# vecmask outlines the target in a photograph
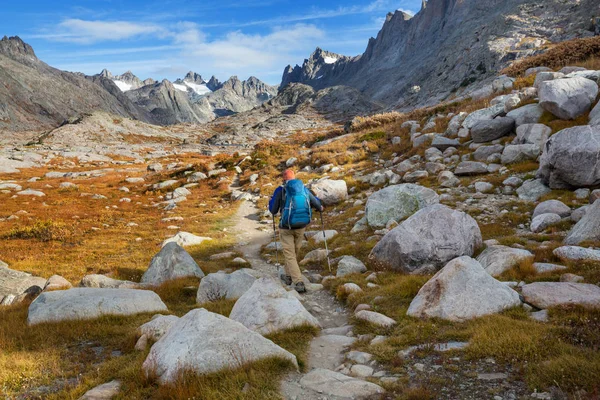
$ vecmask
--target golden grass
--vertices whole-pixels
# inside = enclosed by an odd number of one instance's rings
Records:
[[[566,41],[556,44],[543,53],[520,60],[500,72],[512,76],[517,76],[524,73],[528,68],[544,66],[554,69],[558,69],[565,66],[598,66],[597,59],[600,55],[600,37],[581,38]]]

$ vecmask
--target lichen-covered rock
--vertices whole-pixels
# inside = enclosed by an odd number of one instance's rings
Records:
[[[452,259],[464,255],[472,256],[477,248],[482,245],[481,233],[476,221],[467,214],[439,204],[423,208],[384,236],[371,252],[370,258],[384,267],[409,273],[430,273],[436,271]]]
[[[428,188],[413,184],[402,184],[389,186],[374,193],[369,197],[366,206],[366,215],[368,224],[374,228],[383,228],[391,220],[398,222],[410,216],[420,209],[433,204],[439,203],[439,197],[436,192]]]
[[[540,159],[540,165],[536,176],[542,179],[544,183],[553,189],[568,189],[600,186],[600,126],[577,126],[563,130],[550,137],[546,143]]]
[[[439,318],[454,321],[463,321],[500,312],[506,309],[522,305],[517,292],[495,279],[475,260],[467,256],[463,256],[452,260],[429,280],[419,291],[417,295],[412,301],[406,315],[421,318]]]

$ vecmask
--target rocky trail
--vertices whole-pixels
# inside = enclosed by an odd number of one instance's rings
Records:
[[[303,399],[310,400],[354,398],[358,387],[376,385],[336,373],[335,369],[343,363],[347,349],[355,340],[352,332],[352,328],[348,323],[348,313],[344,306],[337,302],[335,298],[320,286],[307,282],[308,291],[300,297],[303,304],[310,313],[318,319],[323,329],[320,335],[312,340],[307,356],[307,362],[304,373],[292,373],[286,377],[281,386],[281,390],[285,399]],[[239,208],[234,220],[235,226],[234,231],[238,233],[238,243],[235,249],[243,254],[244,258],[251,264],[253,269],[278,279],[277,265],[268,263],[261,255],[261,247],[273,241],[273,235],[271,230],[260,223],[260,211],[252,201],[243,201]],[[331,377],[327,376],[330,370],[337,374]],[[331,384],[332,379],[339,384]],[[283,254],[279,253],[280,262]],[[231,188],[237,187],[235,182]]]

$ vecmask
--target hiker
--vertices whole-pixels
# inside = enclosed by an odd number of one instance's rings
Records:
[[[280,278],[288,285],[293,285],[297,292],[302,293],[306,291],[298,263],[297,256],[303,240],[306,226],[311,222],[312,213],[311,206],[322,213],[323,207],[320,201],[306,188],[301,180],[295,178],[294,170],[288,169],[282,173],[283,184],[275,190],[269,204],[269,210],[273,216],[281,213],[279,226],[280,230],[280,238],[283,248],[285,263],[285,274]]]

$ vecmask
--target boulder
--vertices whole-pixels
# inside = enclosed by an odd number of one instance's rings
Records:
[[[0,264],[4,264],[5,266],[0,265],[0,302],[3,302],[3,299],[8,296],[12,296],[11,301],[17,296],[23,293],[32,286],[37,286],[41,288],[44,288],[46,284],[46,278],[36,277],[30,274],[10,269],[5,263],[0,262]],[[6,303],[10,304],[7,299]]]
[[[48,279],[43,288],[44,291],[61,290],[63,290],[72,288],[72,284],[63,277],[59,275],[53,275]]]
[[[152,185],[152,189],[155,190],[160,190],[164,189],[169,188],[179,183],[177,180],[169,180],[161,182]]]
[[[456,187],[460,185],[460,180],[450,171],[443,171],[438,174],[438,183],[439,183],[441,187],[447,188]]]
[[[297,368],[297,361],[295,356],[272,342],[256,332],[250,330],[239,323],[221,315],[210,312],[204,309],[193,309],[172,325],[168,332],[153,345],[142,367],[146,374],[155,374],[161,384],[172,383],[185,371],[193,372],[200,375],[212,373],[228,369],[237,369],[248,363],[272,357],[277,357],[287,360]]]
[[[138,329],[138,334],[142,335],[146,335],[147,338],[156,341],[166,334],[173,324],[179,320],[179,317],[172,315],[161,315],[159,314],[154,316],[150,321],[142,325]]]
[[[391,220],[398,222],[408,217],[417,211],[429,205],[439,203],[439,197],[436,192],[431,189],[414,184],[409,184],[392,185],[378,191],[369,196],[366,206],[366,215],[368,224],[374,228],[383,228]]]
[[[539,274],[551,272],[554,272],[567,269],[567,267],[560,265],[548,263],[533,263],[533,266],[536,272]]]
[[[355,313],[355,318],[359,319],[378,326],[386,328],[396,325],[396,321],[380,313],[375,312],[366,310],[362,310]]]
[[[526,302],[540,309],[568,305],[579,305],[596,308],[600,308],[600,287],[592,284],[563,282],[536,282],[522,286],[522,295]]]
[[[230,319],[239,322],[249,329],[265,335],[305,325],[309,325],[320,329],[319,321],[309,313],[295,296],[288,292],[277,282],[271,278],[266,277],[256,280],[250,289],[239,298],[231,311]]]
[[[494,154],[500,153],[504,150],[504,146],[500,144],[495,145],[481,146],[476,149],[473,154],[474,161],[487,161],[488,157]]]
[[[167,307],[155,292],[147,290],[90,288],[74,288],[67,290],[44,292],[29,306],[28,324],[33,325],[48,322],[58,322],[68,320],[92,319],[107,315],[116,315],[125,316],[139,313],[162,312],[167,311]]]
[[[245,268],[233,272],[229,274],[222,272],[213,273],[209,274],[202,279],[199,286],[196,300],[199,305],[210,301],[216,301],[222,299],[237,299],[247,292],[254,283],[262,275],[257,271]]]
[[[482,237],[479,227],[474,219],[465,213],[437,204],[422,209],[385,235],[382,239],[373,249],[370,255],[372,260],[388,268],[409,273],[430,273],[436,271],[452,259],[464,255],[472,256],[477,248],[482,245]]]
[[[600,126],[578,126],[562,130],[551,137],[546,143],[540,159],[540,165],[536,176],[542,179],[544,183],[553,189],[566,189],[592,187],[600,185],[600,146]]]
[[[494,119],[479,121],[472,126],[471,131],[471,137],[475,143],[483,143],[492,141],[508,135],[515,130],[515,119],[508,117],[499,117]]]
[[[417,295],[412,301],[406,315],[421,318],[439,318],[447,320],[460,322],[479,317],[500,312],[509,308],[516,307],[521,305],[519,294],[494,278],[475,260],[466,256],[452,260],[426,283],[419,291]]]
[[[534,124],[538,123],[541,118],[543,114],[544,110],[539,104],[535,103],[523,106],[513,110],[507,113],[507,117],[513,118],[515,121],[515,125],[518,127],[524,124]]]
[[[443,151],[451,147],[460,147],[461,143],[456,139],[451,139],[440,135],[436,135],[433,139],[431,145],[431,146],[440,150]]]
[[[408,183],[413,183],[418,181],[424,179],[428,178],[429,175],[427,171],[421,170],[416,171],[410,172],[404,175],[403,180]]]
[[[530,229],[533,233],[537,233],[541,232],[545,230],[549,227],[555,225],[561,221],[561,217],[559,215],[552,213],[546,213],[535,216],[532,220],[530,225]]]
[[[600,125],[600,102],[598,102],[594,107],[590,113],[589,116],[589,124],[592,125]]]
[[[333,205],[346,200],[348,196],[347,186],[345,180],[333,180],[326,178],[318,181],[310,185],[310,189],[312,189],[317,197],[326,205]]]
[[[141,283],[153,285],[159,285],[168,281],[186,277],[198,277],[200,278],[204,276],[203,272],[191,256],[179,245],[175,242],[170,242],[165,245],[158,254],[153,257],[147,270],[143,275],[141,279]]]
[[[591,206],[592,205],[585,205],[583,206],[578,208],[572,211],[571,218],[572,222],[579,222],[585,215]]]
[[[538,157],[541,151],[540,147],[535,144],[520,144],[516,145],[507,145],[502,153],[501,159],[501,163],[505,165],[510,164],[517,163],[529,160],[535,161]]]
[[[311,390],[322,395],[329,396],[336,399],[359,399],[376,398],[386,392],[383,388],[375,384],[364,380],[353,378],[344,374],[321,368],[316,368],[304,375],[300,381],[300,385],[304,388]]]
[[[342,277],[350,274],[357,273],[361,273],[366,272],[367,269],[363,262],[356,258],[355,257],[346,255],[342,257],[338,263],[336,277]]]
[[[598,85],[594,82],[588,79],[581,77],[575,77],[541,82],[539,85],[538,94],[541,107],[561,119],[568,120],[574,119],[590,110],[590,109],[598,94]]]
[[[585,214],[577,224],[573,227],[565,238],[564,243],[568,245],[578,245],[585,241],[600,241],[600,201],[596,201],[590,206]]]
[[[460,112],[452,117],[448,124],[448,127],[445,133],[446,136],[453,137],[457,135],[461,127],[464,120],[467,116],[468,114],[464,112]]]
[[[516,128],[517,137],[513,140],[513,144],[533,144],[539,146],[540,151],[550,136],[552,132],[551,128],[543,124],[523,124]]]
[[[485,121],[493,119],[504,112],[504,104],[500,103],[487,108],[475,111],[467,116],[464,120],[462,126],[467,129],[471,129],[474,125],[480,121]]]
[[[163,241],[161,246],[163,247],[169,243],[173,242],[177,243],[180,247],[194,246],[202,244],[205,241],[209,241],[213,238],[199,236],[186,232],[178,232],[176,235]]]
[[[554,249],[553,254],[561,260],[565,262],[570,261],[600,261],[600,250],[598,250],[576,246],[564,246]]]
[[[486,248],[476,259],[484,269],[488,273],[493,276],[498,276],[524,262],[533,261],[534,255],[530,252],[526,250],[513,248],[501,245],[493,245]]]
[[[119,280],[107,277],[108,276],[97,274],[91,274],[84,277],[79,284],[80,287],[95,288],[125,289],[132,289],[139,288],[140,284],[135,282]]]
[[[121,382],[117,380],[114,380],[109,382],[105,383],[87,391],[84,395],[79,398],[79,400],[111,400],[119,394],[121,387]]]
[[[533,214],[533,218],[539,215],[549,213],[557,214],[561,217],[568,217],[571,213],[571,209],[562,202],[558,200],[548,200],[538,204],[535,208]]]
[[[334,230],[327,230],[323,231],[319,231],[311,235],[310,238],[315,244],[319,244],[324,242],[326,240],[328,241],[332,239],[336,236],[338,235],[338,231]]]
[[[493,191],[494,187],[491,183],[487,182],[476,182],[474,185],[475,191],[478,193],[490,193]]]
[[[531,179],[524,182],[517,190],[517,194],[520,199],[534,202],[539,200],[539,198],[551,192],[551,189],[544,185],[541,179]]]
[[[539,91],[540,86],[542,82],[551,81],[557,79],[563,78],[565,76],[563,73],[557,72],[548,71],[546,72],[541,72],[537,74],[534,83],[534,87]]]
[[[482,162],[463,161],[455,168],[454,174],[458,176],[463,176],[484,174],[488,174],[488,168],[486,164]]]

